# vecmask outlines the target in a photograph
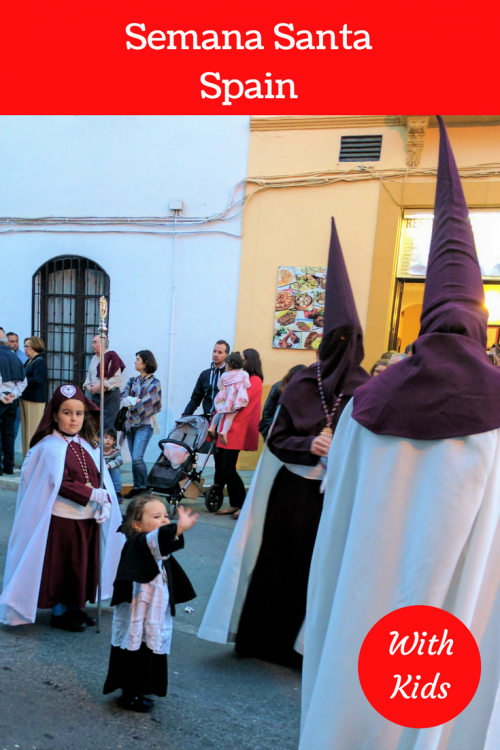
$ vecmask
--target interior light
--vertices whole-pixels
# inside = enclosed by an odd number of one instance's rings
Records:
[[[490,290],[485,292],[485,305],[487,309],[489,314],[488,323],[491,324],[500,323],[500,291]]]

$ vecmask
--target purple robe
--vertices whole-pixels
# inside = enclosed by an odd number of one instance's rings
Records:
[[[53,515],[49,527],[39,594],[38,607],[44,609],[63,603],[69,606],[84,608],[87,601],[95,602],[98,582],[98,555],[99,535],[96,521],[92,518],[79,520],[58,517]],[[86,479],[76,455],[68,444],[62,484],[58,495],[84,507],[88,504],[93,488],[86,486]],[[95,464],[89,455],[85,453],[87,468],[93,487],[100,487],[99,473]],[[76,451],[80,448],[75,445]]]

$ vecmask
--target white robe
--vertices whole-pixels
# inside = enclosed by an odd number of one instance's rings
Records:
[[[2,593],[0,597],[0,622],[12,625],[33,623],[35,619],[46,545],[53,507],[62,482],[68,444],[57,432],[41,440],[27,455],[22,468],[14,522],[9,541]],[[111,518],[101,526],[103,556],[102,565],[102,599],[111,598],[114,580],[122,548],[125,540],[122,534],[116,533],[122,518],[114,487],[106,466],[104,472],[104,484],[112,502]],[[83,438],[81,442],[99,469],[99,449],[93,449]]]
[[[233,533],[213,591],[198,632],[199,638],[224,644],[235,640],[242,609],[245,601],[251,576],[260,550],[268,502],[274,480],[283,463],[266,447],[261,456],[256,469],[235,529]]]
[[[468,437],[429,441],[422,441],[375,435],[352,419],[352,402],[345,409],[335,433],[329,457],[324,506],[311,567],[308,592],[303,669],[302,724],[300,750],[498,750],[500,746],[500,429]],[[374,624],[391,610],[410,605],[431,605],[451,611],[470,628],[481,650],[482,675],[478,691],[469,705],[452,723],[424,730],[402,728],[379,715],[366,700],[358,681],[357,662],[363,639]]]

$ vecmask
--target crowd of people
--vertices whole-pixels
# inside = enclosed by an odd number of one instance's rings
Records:
[[[258,352],[252,349],[232,353],[226,340],[218,340],[214,346],[211,366],[200,374],[183,416],[192,415],[199,407],[210,422],[210,433],[217,443],[214,483],[227,490],[230,502],[228,507],[218,512],[237,519],[245,498],[245,488],[236,468],[239,451],[257,451],[259,432],[265,440],[284,390],[294,375],[307,365],[295,365],[271,389],[261,415],[260,411],[263,377],[261,361]],[[120,468],[123,464],[120,447],[127,440],[132,463],[133,485],[125,498],[129,499],[146,490],[147,470],[144,455],[153,434],[159,432],[155,416],[161,411],[161,383],[154,377],[157,367],[154,355],[148,350],[138,351],[134,365],[138,375],[129,379],[122,390],[122,374],[126,366],[117,353],[108,348],[108,339],[104,337],[104,419],[106,460],[120,504],[122,500],[122,485]],[[14,448],[20,428],[22,436],[22,454],[24,459],[29,449],[31,440],[42,418],[47,400],[47,365],[44,357],[45,343],[39,336],[32,336],[24,339],[24,352],[20,351],[18,334],[0,328],[0,473],[14,474]],[[96,334],[91,343],[93,353],[82,388],[93,402],[100,408],[100,371],[101,337]],[[404,356],[411,356],[411,344],[404,355],[391,351],[384,353],[369,373],[374,376]],[[15,354],[24,369],[11,372],[5,354],[8,350]],[[126,406],[126,416],[119,442],[116,427],[119,410]],[[237,416],[233,433],[229,435],[233,419]]]
[[[211,366],[200,374],[183,415],[190,417],[199,407],[210,422],[210,439],[215,442],[215,483],[228,489],[229,506],[218,512],[239,517],[197,636],[220,643],[234,643],[239,654],[303,670],[301,750],[416,747],[455,750],[463,747],[487,750],[500,744],[498,632],[500,628],[500,437],[498,347],[486,357],[487,318],[481,274],[461,184],[442,119],[435,214],[419,337],[402,353],[388,350],[367,373],[363,367],[363,336],[334,220],[332,226],[325,297],[324,331],[316,363],[294,367],[272,386],[261,417],[263,374],[259,353],[254,348],[232,353],[226,340],[215,343]],[[162,404],[154,354],[144,349],[136,354],[136,375],[121,389],[122,362],[115,352],[105,352],[105,403],[99,404],[100,340],[96,337],[84,390],[70,383],[57,387],[34,431],[23,467],[0,604],[0,620],[13,626],[35,621],[37,607],[51,609],[50,626],[79,633],[96,623],[84,607],[97,599],[97,548],[102,539],[102,597],[111,598],[114,609],[109,666],[103,693],[121,689],[120,706],[143,713],[153,709],[150,695],[165,696],[175,605],[195,597],[193,586],[172,554],[184,545],[184,534],[194,526],[198,516],[179,505],[177,523],[171,522],[159,496],[148,493],[144,454]],[[414,604],[448,609],[471,629],[480,649],[485,673],[473,705],[445,727],[407,729],[385,719],[363,698],[356,664],[363,639],[376,622],[395,609]],[[15,424],[15,403],[29,385],[24,367],[0,329],[1,418]],[[122,408],[120,442],[129,441],[134,481],[124,520],[119,507],[121,457],[116,432]],[[240,450],[256,451],[259,431],[267,440],[247,494],[236,467]],[[99,476],[97,428],[101,408],[105,423],[104,476]],[[32,368],[43,342],[32,337],[25,349]],[[4,448],[4,466],[10,469],[11,453]]]
[[[229,344],[221,340],[214,345],[211,367],[201,373],[183,415],[188,417],[201,407],[203,413],[211,422],[211,436],[218,443],[215,453],[215,483],[228,490],[231,505],[221,513],[231,513],[236,519],[245,497],[245,487],[236,469],[239,451],[257,451],[263,376],[260,355],[253,349],[231,353]],[[146,350],[137,351],[134,365],[137,372],[122,388],[122,376],[125,366],[119,355],[108,347],[108,339],[104,337],[104,402],[102,412],[105,433],[104,440],[107,467],[110,471],[118,498],[122,501],[122,486],[120,468],[123,464],[120,448],[126,440],[129,448],[132,465],[133,485],[125,497],[130,499],[146,490],[148,473],[144,455],[153,434],[159,432],[156,417],[162,407],[160,382],[155,376],[157,365],[153,352]],[[0,328],[0,473],[14,474],[14,449],[20,425],[22,429],[22,452],[25,457],[44,412],[47,401],[47,366],[43,354],[46,346],[40,337],[34,336],[24,339],[25,354],[20,352],[18,335]],[[100,371],[101,337],[96,334],[91,343],[93,353],[82,388],[90,400],[100,409]],[[117,420],[121,408],[124,417],[118,442]]]
[[[256,451],[258,447],[263,379],[262,365],[259,353],[254,349],[245,349],[241,354],[237,352],[230,354],[230,346],[225,340],[218,340],[213,348],[211,366],[202,372],[198,378],[190,400],[183,412],[183,416],[191,416],[201,404],[202,412],[211,420],[210,433],[216,442],[214,483],[223,489],[227,487],[229,506],[218,511],[219,514],[228,514],[237,520],[245,499],[245,489],[243,481],[237,471],[236,467],[240,451]]]
[[[211,433],[218,438],[215,459],[215,483],[228,490],[231,505],[220,512],[237,519],[245,498],[244,486],[236,470],[239,451],[257,451],[259,431],[265,440],[285,386],[304,365],[296,365],[279,381],[273,385],[260,416],[263,373],[259,354],[253,349],[232,353],[235,363],[228,362],[231,346],[221,339],[214,345],[211,367],[201,373],[182,416],[192,415],[200,406],[204,415],[211,419]],[[105,337],[104,419],[108,455],[113,444],[115,456],[108,463],[118,497],[122,500],[120,468],[123,464],[116,432],[117,417],[121,407],[129,407],[119,444],[127,440],[132,460],[133,486],[126,499],[146,490],[147,472],[144,455],[153,434],[159,432],[155,417],[161,410],[161,385],[154,375],[158,366],[152,352],[144,350],[137,353],[135,364],[138,376],[130,378],[122,391],[121,374],[126,367],[116,352],[108,349],[108,341]],[[24,340],[24,353],[20,348],[18,334],[0,328],[0,474],[12,475],[15,468],[15,444],[21,428],[23,459],[29,450],[31,440],[42,417],[47,401],[47,365],[44,355],[45,343],[39,336],[31,336]],[[94,403],[100,407],[100,368],[101,338],[96,334],[91,343],[93,351],[83,389]],[[405,355],[391,351],[385,353],[372,367],[370,375],[376,375]],[[234,417],[244,409],[235,423],[235,431],[228,441],[228,433]],[[500,361],[495,345],[489,353],[493,363]],[[24,369],[10,359],[8,351],[14,353]],[[245,376],[245,388],[237,382]],[[404,354],[411,356],[411,344]]]
[[[24,353],[19,349],[19,336],[11,331],[7,333],[0,326],[0,473],[14,474],[14,456],[15,444],[21,426],[22,430],[22,448],[24,457],[28,450],[29,443],[41,419],[46,401],[47,366],[42,354],[45,349],[45,345],[42,339],[36,336],[27,337],[24,341]]]

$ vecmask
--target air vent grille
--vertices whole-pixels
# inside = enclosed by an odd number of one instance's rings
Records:
[[[379,161],[381,152],[382,142],[382,135],[365,135],[361,136],[341,136],[341,146],[339,158],[339,162],[352,162]]]

